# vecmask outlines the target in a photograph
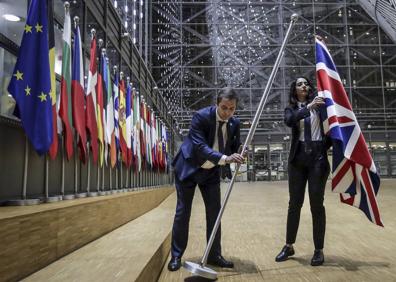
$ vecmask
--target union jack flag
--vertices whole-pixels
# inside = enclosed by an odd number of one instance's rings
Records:
[[[325,134],[331,137],[333,148],[332,181],[332,191],[340,193],[340,200],[344,203],[358,208],[364,212],[370,221],[383,227],[376,198],[380,184],[380,178],[368,149],[364,138],[335,65],[331,56],[324,42],[316,37],[316,73],[318,96],[325,97],[325,109],[323,112],[325,118],[323,124]]]

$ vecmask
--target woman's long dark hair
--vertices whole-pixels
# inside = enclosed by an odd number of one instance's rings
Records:
[[[292,82],[290,86],[289,99],[289,105],[293,107],[297,106],[297,102],[296,85],[298,79],[301,78],[305,79],[308,82],[309,88],[307,100],[307,103],[309,103],[313,100],[314,96],[314,88],[310,80],[307,78],[303,76],[299,76]]]

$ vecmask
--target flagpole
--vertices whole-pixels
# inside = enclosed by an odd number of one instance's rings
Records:
[[[113,189],[111,188],[113,188],[112,183],[112,172],[111,163],[109,166],[109,190],[110,190],[109,192],[111,193]]]
[[[65,176],[65,153],[64,138],[65,137],[61,136],[61,141],[62,155],[61,172],[61,193],[62,197],[65,197],[65,192],[64,194],[65,186],[64,188]]]
[[[94,197],[98,195],[98,193],[94,191],[91,192],[90,189],[90,166],[88,166],[88,180],[87,184],[88,188],[88,197]],[[97,169],[99,174],[99,159],[98,159],[96,164],[98,168]],[[98,175],[97,178],[99,177]]]
[[[116,175],[115,174],[116,178],[116,183],[115,188],[118,193],[119,188],[118,185],[118,166],[116,163],[115,169],[116,167],[115,171]]]
[[[135,163],[131,161],[130,170],[129,169],[130,177],[130,191],[133,191],[135,187],[135,179],[133,174],[134,164],[132,163]],[[132,141],[131,146],[133,149],[133,143]],[[132,159],[133,157],[133,152],[132,154]]]
[[[77,152],[76,152],[74,164],[74,193],[77,194],[78,192],[78,167]],[[78,144],[78,137],[76,133],[76,144]]]
[[[102,195],[106,195],[106,193],[104,185],[104,177],[105,179],[104,174],[104,164],[102,167],[102,183],[101,181],[102,185],[101,184],[102,188]]]
[[[12,201],[11,205],[36,205],[40,203],[40,199],[27,199],[27,190],[28,172],[29,152],[29,145],[27,137],[25,137],[25,148],[24,165],[23,182],[22,199],[21,201],[17,200],[16,202]]]
[[[62,199],[65,200],[71,200],[75,198],[77,193],[77,161],[76,157],[74,160],[74,184],[75,190],[74,194],[65,195],[64,188],[64,168],[65,170],[64,154],[62,150],[62,194]],[[66,2],[64,3],[65,13],[69,11],[70,6],[69,2]],[[77,28],[77,27],[79,19],[77,16],[73,18],[74,22],[74,27]],[[62,148],[64,151],[64,145],[62,141]],[[77,143],[77,136],[76,138],[76,145]]]
[[[100,167],[99,162],[100,162],[98,159],[97,170],[97,179],[96,192],[99,193],[100,181]]]
[[[74,191],[76,195],[78,191],[78,187],[77,170],[77,157],[75,157],[74,168],[74,176],[75,174],[74,183]],[[76,29],[78,25],[79,21],[79,17],[77,16],[76,16],[73,18],[74,22],[74,28]],[[78,144],[78,137],[76,133],[76,139],[75,137],[76,145]]]
[[[97,174],[97,193],[100,195],[104,195],[102,191],[100,189],[100,180],[101,170],[102,172],[102,178],[103,176],[103,162],[101,165],[102,169],[100,169],[100,161],[101,157],[100,155],[98,159]],[[100,51],[103,44],[103,39],[99,38],[101,39],[98,39],[98,48]],[[98,58],[99,63],[97,72],[99,73],[99,70],[101,66],[100,63],[100,59]],[[102,124],[102,134],[104,129]],[[101,115],[100,110],[100,109],[97,110]],[[100,115],[98,115],[98,120],[100,117]],[[99,154],[101,155],[101,153],[99,150]],[[102,147],[104,143],[103,141],[102,145]],[[98,103],[98,99],[97,98],[97,103]],[[96,105],[98,108],[98,104]],[[98,129],[98,133],[99,135],[99,131]],[[103,186],[103,182],[102,180],[102,184]],[[97,122],[98,124],[98,121]],[[103,151],[103,148],[102,149]]]
[[[48,156],[46,153],[45,158],[45,196],[44,200],[46,203],[57,202],[61,200],[62,200],[62,196],[54,196],[50,197],[49,194],[49,179],[48,181],[49,173],[49,163]]]
[[[96,192],[93,192],[89,195],[92,196],[97,196],[97,195],[100,191],[99,186],[100,188],[100,156],[98,156],[97,165],[97,179],[96,188]]]
[[[27,137],[25,137],[25,147],[24,162],[23,177],[22,188],[22,192],[21,199],[10,200],[6,202],[6,205],[13,206],[15,206],[36,205],[40,203],[40,199],[27,199],[27,177],[28,171],[29,151],[29,146]]]
[[[25,139],[25,148],[24,165],[23,181],[22,192],[22,200],[25,201],[27,200],[27,174],[28,164],[29,156],[28,158],[29,151],[29,147],[27,137]]]
[[[48,184],[48,162],[47,153],[44,158],[45,158],[45,199],[46,203],[49,197]]]
[[[61,145],[62,151],[62,159],[61,170],[62,168],[61,175],[61,193],[62,197],[65,197],[65,183],[64,185],[65,179],[65,143],[64,145],[65,139],[64,131],[65,129],[63,125],[61,140],[62,146]],[[69,9],[69,2],[66,1],[64,4],[65,13],[65,17]],[[60,99],[61,101],[61,98]]]
[[[214,226],[209,240],[203,256],[199,264],[191,262],[186,261],[183,266],[192,273],[210,279],[217,279],[217,272],[207,267],[206,266],[208,256],[210,251],[219,226],[220,222],[222,216],[234,184],[236,176],[240,167],[238,163],[234,172],[231,180],[229,184],[220,210]],[[298,14],[293,14],[290,21],[289,26],[279,52],[270,76],[267,83],[266,87],[262,96],[252,123],[252,125],[248,133],[247,137],[240,153],[242,155],[244,155],[253,138],[256,129],[261,115],[265,105],[270,90],[274,79],[284,54],[284,50],[289,36],[292,28],[298,18]]]
[[[78,179],[77,175],[78,169],[78,161],[76,156],[75,161],[75,192],[74,196],[73,194],[66,195],[67,199],[82,198],[83,198],[87,196],[87,192],[82,192],[82,190],[79,194],[78,189],[78,184],[77,186]],[[88,154],[89,149],[88,142],[87,145],[87,152],[86,161],[88,164],[89,167],[89,152]],[[82,174],[81,161],[80,164],[80,179],[82,178]],[[80,180],[80,189],[82,189],[82,180]],[[76,144],[78,144],[77,141]],[[87,188],[88,190],[88,185]],[[77,136],[76,137],[77,139]]]
[[[90,193],[90,165],[91,167],[90,162],[90,147],[88,144],[87,149],[87,185],[86,189],[88,196]]]
[[[122,157],[122,153],[121,151],[120,174],[120,187],[119,187],[121,192],[122,192],[124,188],[123,185],[123,173],[122,175],[123,168],[122,170],[123,162]],[[122,129],[119,125],[119,135],[120,149],[122,152],[121,141],[121,135]],[[120,71],[119,76],[120,77],[119,84],[119,88],[121,84],[121,82],[123,79],[124,73],[121,71]],[[119,104],[121,107],[121,96],[119,96]],[[120,115],[119,113],[119,118],[118,122],[120,123]],[[121,92],[122,91],[118,92],[121,93]],[[123,94],[126,95],[126,93]],[[121,68],[119,69],[121,70]],[[120,108],[119,109],[120,111]],[[124,137],[125,139],[125,136]]]
[[[130,172],[129,174],[130,169],[129,156],[128,147],[127,149],[127,157],[126,164],[127,162],[126,169],[126,191],[130,191],[131,187],[128,180],[129,180],[129,178]],[[129,85],[130,92],[131,94],[131,88],[130,77],[128,76],[126,80],[127,89]],[[128,138],[128,135],[132,133],[130,131],[129,133],[127,132],[125,138]],[[130,113],[130,118],[132,118],[132,113]],[[129,131],[132,129],[127,127],[127,131],[129,129]],[[131,144],[131,146],[130,151],[132,148],[132,143]],[[130,139],[129,141],[130,143],[132,141]],[[126,103],[125,103],[126,105],[128,104]],[[129,90],[125,90],[127,91]],[[126,95],[125,97],[127,97]],[[129,110],[130,112],[130,109]]]
[[[124,189],[123,184],[123,172],[122,174],[123,170],[123,164],[121,160],[120,167],[120,189],[122,190]]]

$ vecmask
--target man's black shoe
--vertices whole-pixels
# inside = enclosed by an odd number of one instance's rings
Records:
[[[176,270],[180,269],[181,265],[181,258],[177,257],[172,257],[168,264],[168,270],[171,271],[178,271]]]
[[[230,261],[227,261],[223,256],[219,255],[218,256],[209,258],[207,262],[207,263],[212,265],[217,266],[224,268],[232,268],[234,267],[234,263]]]
[[[323,264],[324,262],[324,255],[322,250],[315,250],[313,256],[311,260],[311,266],[319,266]]]
[[[281,262],[287,260],[289,256],[291,256],[295,254],[293,247],[292,247],[285,245],[282,249],[280,253],[276,256],[275,261],[277,262]]]

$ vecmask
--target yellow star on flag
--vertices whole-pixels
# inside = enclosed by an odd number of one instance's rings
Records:
[[[32,26],[30,26],[27,24],[26,24],[24,29],[26,33],[30,33],[28,32],[32,33]]]
[[[44,32],[42,30],[43,26],[41,24],[40,26],[38,22],[35,27],[36,28],[36,32]]]
[[[27,85],[26,89],[25,87],[26,96],[30,96],[31,92],[30,94],[31,88]]]
[[[37,96],[40,98],[41,102],[46,101],[47,101],[46,98],[46,93],[45,95],[42,91],[41,94],[42,95]]]
[[[17,73],[12,76],[15,76],[17,80],[23,80],[23,73],[19,72],[19,70],[17,70]]]

